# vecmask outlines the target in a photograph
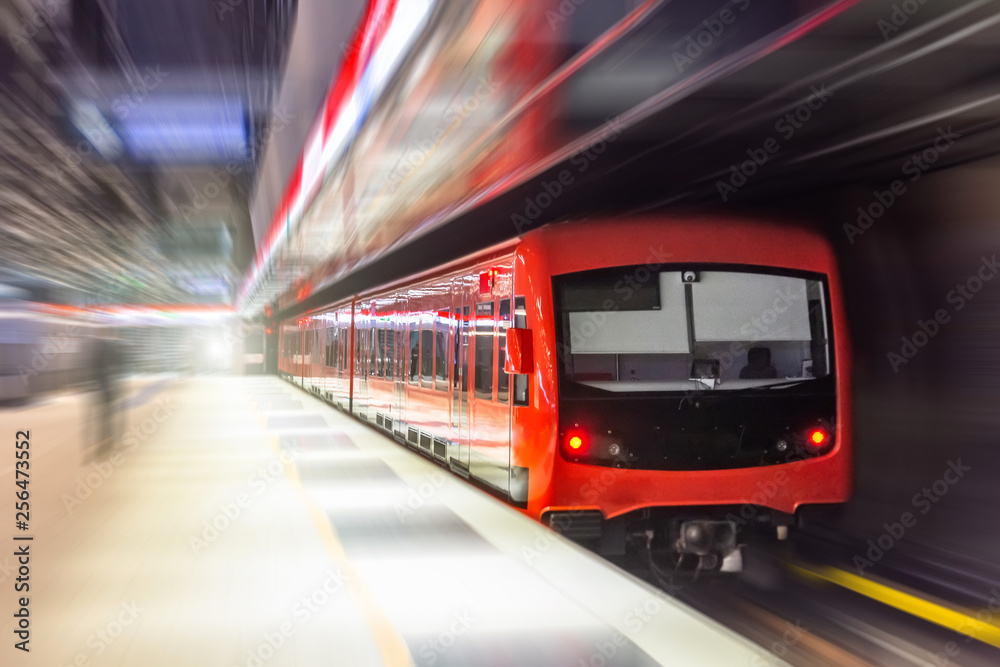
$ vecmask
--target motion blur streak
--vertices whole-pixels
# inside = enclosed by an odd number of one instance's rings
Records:
[[[995,666],[1000,644],[1000,142],[1000,1],[972,0],[0,0],[0,443],[0,616],[0,635],[31,643],[0,642],[0,664],[288,665],[309,664],[452,666],[670,664]],[[14,533],[31,543],[29,564],[14,558]]]
[[[977,619],[974,612],[953,609],[865,578],[831,567],[811,569],[792,566],[792,571],[804,577],[833,583],[913,615],[964,634],[970,637],[1000,648],[1000,625],[987,623]]]

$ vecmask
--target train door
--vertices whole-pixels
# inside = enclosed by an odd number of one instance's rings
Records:
[[[468,355],[469,347],[470,303],[466,281],[461,277],[455,277],[452,282],[451,338],[452,342],[452,374],[451,378],[452,394],[452,443],[449,454],[449,463],[452,468],[463,474],[469,474],[470,448],[470,421],[468,393]]]
[[[394,361],[393,384],[393,433],[397,440],[405,440],[405,405],[406,393],[405,388],[407,379],[408,365],[407,303],[405,295],[399,294],[392,306],[391,325],[395,331],[393,361]]]
[[[509,496],[510,474],[510,423],[509,380],[504,368],[505,337],[503,343],[499,342],[509,324],[511,306],[510,272],[494,267],[486,270],[479,277],[473,315],[475,324],[472,333],[471,367],[472,371],[472,390],[470,394],[472,425],[472,443],[470,455],[470,474],[499,492],[505,497]]]
[[[323,373],[323,369],[320,363],[321,356],[321,352],[325,347],[325,342],[322,329],[322,320],[316,316],[309,319],[309,334],[311,338],[311,352],[307,369],[307,376],[306,381],[309,387],[314,393],[319,390],[319,386],[321,382]]]
[[[307,347],[307,331],[304,320],[300,319],[297,335],[297,347],[295,379],[296,383],[300,386],[304,386],[304,374],[305,358]]]
[[[353,410],[355,414],[367,420],[368,414],[368,387],[370,328],[371,323],[369,315],[370,303],[358,304],[355,314],[355,337],[354,364]]]
[[[407,299],[407,313],[403,330],[403,338],[405,347],[402,352],[403,362],[405,366],[403,375],[406,385],[405,391],[404,420],[406,428],[404,441],[410,446],[417,447],[419,442],[420,413],[416,401],[420,379],[420,334],[418,309],[420,304],[418,299],[408,294]]]

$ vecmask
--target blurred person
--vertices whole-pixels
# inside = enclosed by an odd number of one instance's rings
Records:
[[[98,458],[105,456],[111,449],[116,438],[120,435],[123,417],[121,413],[122,387],[121,389],[122,352],[120,342],[112,331],[104,331],[96,338],[94,352],[94,376],[96,388],[96,404],[94,410],[97,439],[94,456]]]

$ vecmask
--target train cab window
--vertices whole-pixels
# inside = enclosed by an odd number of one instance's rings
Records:
[[[506,329],[510,327],[510,299],[503,299],[499,301],[498,334],[497,338],[498,344],[497,369],[497,395],[498,401],[503,403],[507,402],[509,393],[509,377],[505,370],[506,334]]]
[[[513,378],[513,401],[514,405],[529,405],[529,375],[515,375]],[[521,296],[516,296],[514,302],[514,327],[518,328],[527,329],[526,305],[525,297]]]
[[[436,324],[435,341],[435,388],[439,390],[446,391],[448,387],[447,350],[448,328],[447,322],[438,321]]]
[[[392,380],[394,376],[395,338],[395,331],[390,328],[385,331],[384,364],[384,378]]]
[[[476,398],[490,400],[493,396],[494,374],[494,323],[493,318],[494,306],[492,302],[476,304],[476,321],[474,351],[475,359],[475,374],[474,385]]]
[[[429,388],[433,386],[433,333],[430,328],[425,325],[420,332],[421,374],[421,385]]]
[[[418,383],[419,373],[419,331],[411,329],[409,333],[409,380],[412,385]],[[411,327],[416,325],[411,323]]]
[[[693,267],[651,274],[639,303],[616,303],[616,286],[622,275],[638,275],[639,266],[564,275],[554,281],[560,325],[556,341],[562,345],[559,356],[564,395],[597,391],[609,393],[707,391],[771,391],[824,392],[833,384],[829,362],[831,350],[825,283],[821,276],[762,267],[752,271]],[[601,303],[613,304],[617,308],[604,308]]]

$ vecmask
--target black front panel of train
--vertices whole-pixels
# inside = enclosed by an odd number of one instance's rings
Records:
[[[659,470],[720,470],[774,465],[826,454],[833,444],[836,433],[833,377],[802,384],[809,386],[747,392],[703,392],[685,395],[616,395],[595,390],[592,396],[578,396],[560,401],[560,445],[563,457],[576,462],[620,468]],[[816,431],[824,432],[829,439],[829,447],[815,447],[808,440]]]

